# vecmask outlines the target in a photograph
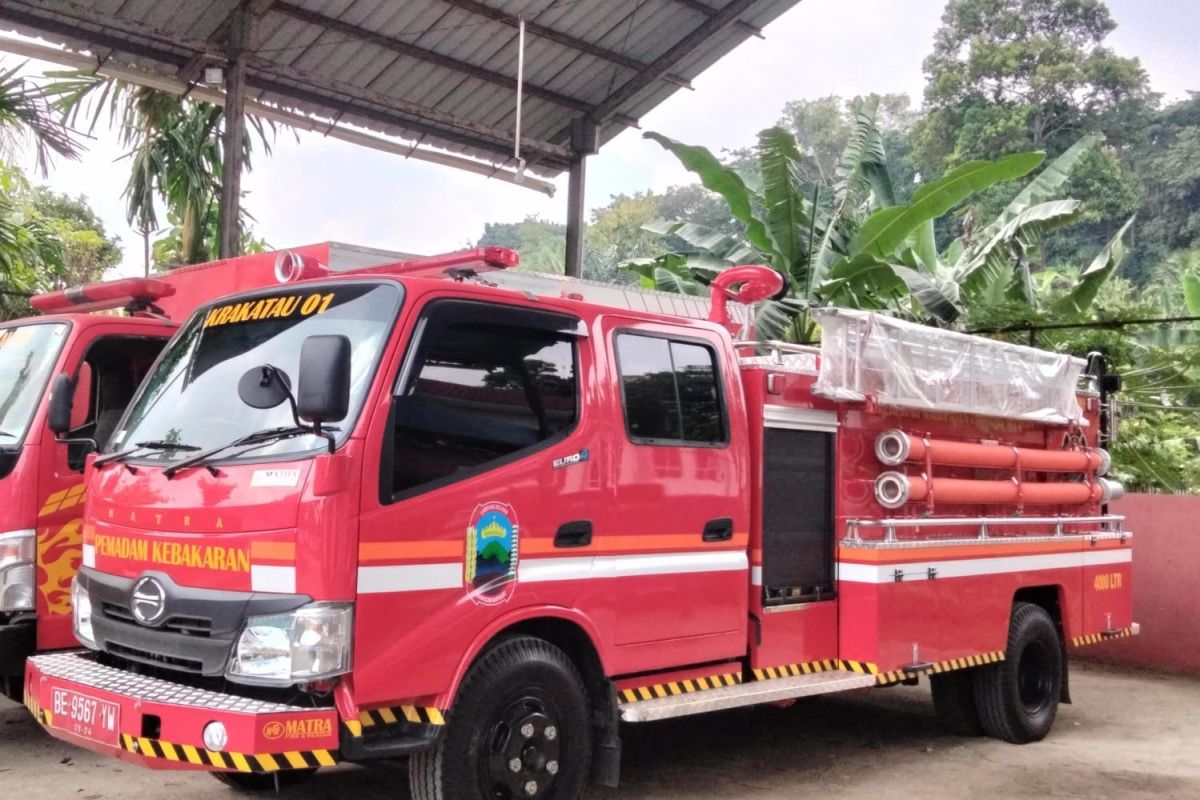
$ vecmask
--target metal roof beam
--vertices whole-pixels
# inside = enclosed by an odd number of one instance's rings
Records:
[[[407,112],[397,107],[395,99],[371,93],[350,94],[344,85],[318,79],[310,75],[289,75],[287,71],[260,69],[260,61],[251,59],[247,84],[255,88],[287,97],[297,102],[315,104],[340,113],[360,116],[381,124],[406,128],[456,144],[485,150],[506,162],[512,155],[511,137],[506,137],[500,132],[421,107]],[[531,163],[545,164],[561,170],[570,166],[566,148],[534,140],[522,140],[522,151],[531,154]],[[436,123],[435,119],[446,119],[445,126]]]
[[[679,4],[710,17],[714,16],[718,11],[700,0],[673,0]],[[760,39],[764,38],[762,29],[743,20],[737,20],[734,24],[744,31]]]
[[[646,63],[623,54],[527,19],[525,21],[527,33],[629,69],[635,72],[640,71],[646,67]],[[503,24],[516,29],[519,25],[519,17],[476,0],[440,0],[448,5]],[[669,76],[673,83],[680,85],[691,83],[686,79],[678,76]]]
[[[732,0],[726,6],[715,12],[707,20],[687,34],[661,56],[611,94],[591,111],[590,118],[599,124],[619,110],[623,104],[670,71],[677,63],[691,54],[709,39],[737,21],[738,17],[752,7],[757,0]],[[569,126],[554,137],[556,141],[563,141],[571,134]]]
[[[247,56],[247,84],[255,88],[273,91],[296,100],[318,104],[336,111],[360,115],[382,124],[407,128],[467,147],[478,147],[506,160],[511,156],[511,133],[455,117],[449,114],[343,83],[322,79],[259,57]],[[204,40],[173,40],[135,25],[87,15],[79,5],[61,0],[42,0],[50,9],[33,7],[18,0],[6,0],[0,7],[0,20],[85,41],[116,52],[123,52],[174,66],[179,72],[196,63],[197,56],[210,57],[214,63],[225,63],[226,56],[222,49]],[[530,153],[532,161],[566,169],[570,164],[567,147],[538,140],[522,139],[522,150]],[[290,82],[309,85],[312,90],[306,91]],[[58,19],[54,14],[74,16],[70,19]],[[64,6],[68,11],[55,11],[54,6]]]
[[[451,153],[422,147],[420,143],[386,138],[361,130],[274,106],[267,106],[247,97],[246,108],[252,116],[379,151],[467,171],[554,196],[555,184],[527,175],[521,176],[494,163],[485,162]],[[225,105],[225,94],[206,85],[192,86],[176,78],[126,65],[107,63],[98,68],[94,57],[37,43],[0,36],[0,51],[76,69],[93,70],[103,76],[218,105]]]
[[[276,2],[270,11],[316,26],[377,45],[393,52],[448,69],[515,91],[516,76],[507,76],[449,56],[399,40],[287,2]],[[526,82],[524,90],[527,94],[576,111],[588,112],[591,108],[591,103],[537,85]]]

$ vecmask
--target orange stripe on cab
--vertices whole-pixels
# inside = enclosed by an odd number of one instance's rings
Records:
[[[256,541],[251,543],[250,554],[252,560],[265,560],[294,562],[296,557],[296,545],[292,542],[268,542]]]
[[[362,542],[359,547],[359,561],[400,561],[408,559],[419,559],[442,558],[461,560],[464,556],[465,543],[459,540],[418,540],[412,541]],[[524,541],[520,545],[524,548]]]

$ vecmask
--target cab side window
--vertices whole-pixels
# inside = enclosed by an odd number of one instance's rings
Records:
[[[615,336],[618,371],[620,375],[627,433],[634,443],[703,446],[721,445],[728,440],[715,352],[708,344],[656,336],[621,332]]]
[[[91,345],[84,361],[90,367],[92,382],[88,419],[93,428],[92,436],[101,450],[105,447],[141,381],[165,344],[165,338],[103,337]]]
[[[578,321],[564,315],[462,301],[433,302],[419,325],[414,359],[407,366],[392,407],[390,454],[386,445],[381,493],[385,502],[465,478],[533,450],[573,429],[578,416],[577,347],[575,336]]]

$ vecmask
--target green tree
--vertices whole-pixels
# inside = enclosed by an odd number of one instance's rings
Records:
[[[12,160],[26,143],[32,142],[39,171],[45,175],[53,154],[76,159],[81,150],[68,128],[58,118],[50,103],[46,89],[20,74],[25,67],[24,63],[0,71],[0,158]]]
[[[926,60],[925,115],[914,130],[915,159],[924,174],[937,174],[971,159],[991,159],[1017,152],[1043,150],[1053,159],[1086,133],[1102,133],[1112,149],[1098,148],[1079,162],[1067,194],[1086,199],[1079,223],[1052,248],[1055,259],[1071,259],[1080,250],[1095,250],[1113,228],[1136,211],[1140,200],[1137,183],[1117,154],[1140,140],[1157,99],[1137,58],[1121,58],[1103,43],[1116,25],[1103,0],[949,0],[931,54]],[[976,203],[985,217],[994,214],[1008,202],[1019,187],[1008,186],[980,196]]]
[[[1147,283],[1147,277],[1176,250],[1200,245],[1200,93],[1192,93],[1188,99],[1172,105],[1154,116],[1143,140],[1131,150],[1130,161],[1140,180],[1144,198],[1139,229],[1139,246],[1135,256],[1131,277],[1139,283]]]
[[[160,226],[155,202],[160,200],[167,206],[169,218],[179,230],[178,263],[187,264],[212,260],[216,255],[207,236],[217,217],[224,157],[220,140],[224,112],[221,107],[121,81],[109,80],[83,72],[51,73],[56,81],[45,89],[52,96],[65,121],[73,125],[88,116],[88,130],[94,130],[107,112],[108,123],[118,129],[121,145],[129,149],[130,175],[124,191],[127,219],[136,230],[157,230]],[[243,170],[252,169],[251,157],[255,141],[269,156],[274,127],[250,116],[248,129],[253,135],[245,137],[241,158]],[[244,213],[241,225],[245,229],[248,217]]]
[[[62,243],[54,231],[36,211],[30,201],[31,189],[23,174],[15,168],[0,162],[0,285],[0,317],[7,319],[26,316],[32,312],[27,299],[29,295],[52,287],[51,277],[61,271],[64,254]]]
[[[1100,132],[1116,145],[1127,144],[1132,131],[1140,130],[1156,98],[1149,90],[1147,74],[1137,59],[1120,57],[1102,43],[1117,26],[1102,0],[949,0],[935,39],[933,53],[925,60],[927,114],[918,127],[917,153],[923,168],[936,172],[968,159],[989,157],[1038,148],[1055,157],[1085,133]]]
[[[109,235],[102,222],[83,196],[72,197],[54,192],[42,186],[32,190],[31,202],[35,211],[62,242],[63,250],[62,267],[53,278],[65,286],[74,286],[101,280],[105,272],[119,263],[123,254],[119,240]]]
[[[529,271],[563,274],[565,267],[565,240],[566,226],[531,216],[518,223],[486,223],[483,235],[477,242],[477,246],[501,246],[516,250],[521,255],[521,268]]]
[[[835,181],[844,151],[849,144],[856,125],[856,101],[831,95],[813,100],[792,101],[786,104],[779,125],[793,132],[798,148],[806,157],[802,167],[803,176],[809,183],[831,184]],[[913,110],[911,98],[905,94],[871,95],[871,100],[876,105],[875,122],[883,141],[887,170],[901,199],[908,199],[915,181],[911,155],[911,133],[919,115]]]

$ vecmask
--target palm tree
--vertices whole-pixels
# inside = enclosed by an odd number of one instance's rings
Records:
[[[18,74],[26,67],[24,63],[6,70],[0,70],[0,159],[11,160],[28,140],[33,140],[38,170],[45,175],[52,156],[57,155],[69,158],[79,158],[79,147],[68,128],[60,121],[49,101],[48,91]]]
[[[155,201],[161,199],[167,208],[169,220],[179,231],[181,263],[198,263],[213,257],[206,235],[216,224],[224,155],[220,141],[223,109],[218,105],[192,101],[171,93],[80,72],[51,73],[56,82],[46,88],[66,124],[75,125],[85,116],[89,132],[95,129],[107,111],[108,125],[118,128],[121,145],[127,148],[131,172],[124,191],[128,223],[137,230],[157,230],[160,226]],[[265,152],[269,154],[274,129],[251,116],[251,126]],[[250,170],[253,141],[247,136],[240,156],[243,169]]]

